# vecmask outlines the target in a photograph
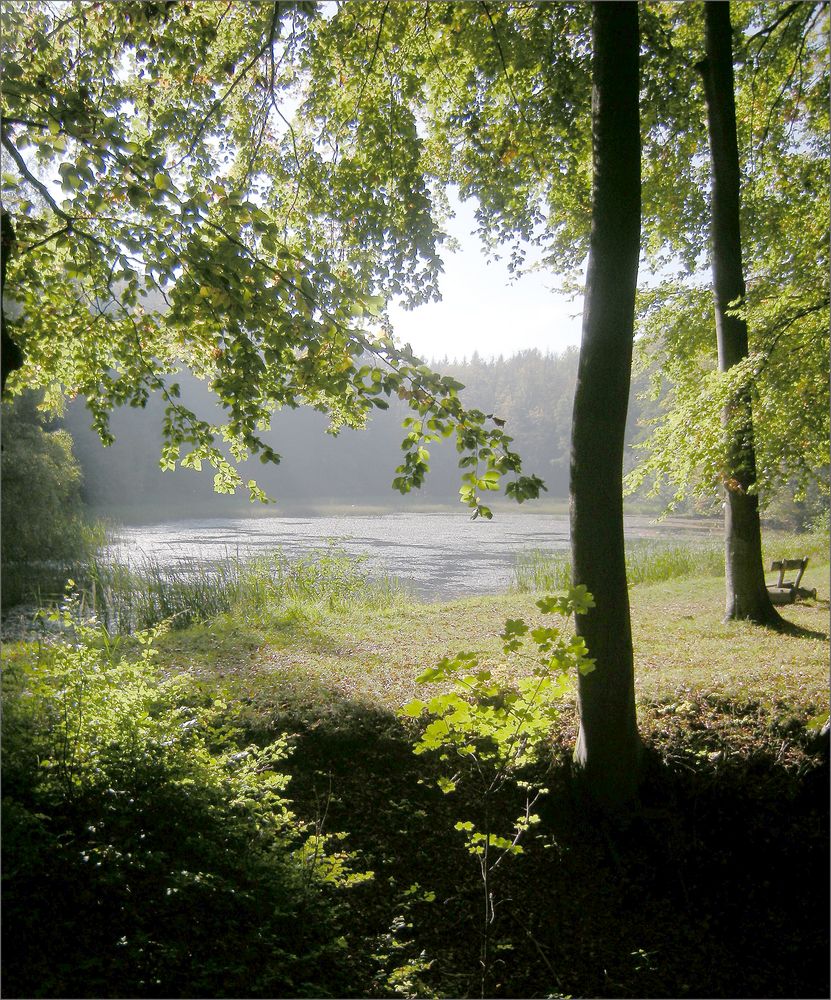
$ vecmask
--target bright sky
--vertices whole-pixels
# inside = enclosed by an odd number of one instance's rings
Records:
[[[553,290],[555,278],[542,272],[533,272],[513,281],[505,260],[494,261],[486,259],[476,233],[475,202],[460,203],[450,198],[457,217],[448,226],[449,233],[461,244],[457,253],[443,253],[445,270],[440,280],[442,302],[426,304],[412,311],[394,307],[390,310],[396,341],[409,344],[422,359],[468,358],[476,351],[482,357],[510,356],[521,350],[535,348],[544,353],[557,353],[580,342],[582,299],[571,300]]]

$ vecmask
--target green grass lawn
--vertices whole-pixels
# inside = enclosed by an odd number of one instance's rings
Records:
[[[170,634],[164,641],[165,658],[171,668],[195,671],[202,680],[220,680],[273,718],[275,712],[306,718],[331,718],[345,706],[391,713],[420,692],[414,678],[444,655],[464,650],[480,652],[484,661],[496,666],[502,659],[499,634],[507,617],[542,623],[543,618],[534,605],[537,595],[511,594],[475,598],[441,604],[399,602],[382,611],[357,609],[349,614],[321,614],[253,625],[231,621]],[[633,586],[631,594],[637,697],[644,709],[654,703],[689,700],[691,695],[744,706],[754,705],[774,718],[784,712],[807,721],[828,705],[828,607],[827,566],[811,566],[804,585],[818,588],[819,600],[784,607],[783,616],[806,631],[806,635],[789,635],[743,623],[723,622],[723,581],[709,576]]]

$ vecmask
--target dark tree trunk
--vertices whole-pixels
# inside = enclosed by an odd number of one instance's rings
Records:
[[[13,251],[16,240],[14,228],[10,214],[4,209],[0,209],[0,336],[2,340],[2,352],[0,356],[0,395],[4,390],[8,374],[22,365],[22,354],[17,344],[13,341],[8,332],[4,308],[4,298],[6,278],[6,271],[8,260]]]
[[[625,429],[630,383],[640,236],[640,173],[638,4],[629,2],[593,4],[593,74],[592,119],[593,163],[592,220],[580,356],[572,426],[570,503],[573,580],[586,586],[595,598],[596,608],[577,618],[577,627],[596,663],[596,671],[578,678],[580,722],[575,761],[591,800],[607,812],[617,811],[633,801],[637,793],[639,746],[635,709],[633,654],[624,549],[622,467]]]
[[[740,178],[735,109],[730,3],[708,1],[705,5],[706,58],[697,65],[704,83],[712,169],[711,198],[712,262],[719,369],[725,373],[748,356],[748,337],[746,320],[735,312],[745,304],[745,286],[742,263],[739,209],[740,201]],[[726,619],[748,619],[761,624],[782,623],[771,603],[765,584],[762,554],[751,405],[749,389],[736,394],[727,405],[722,416],[726,440],[724,473],[725,521]]]

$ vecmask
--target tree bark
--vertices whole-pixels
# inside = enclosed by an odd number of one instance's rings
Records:
[[[6,270],[9,257],[13,252],[16,241],[15,232],[11,217],[4,208],[0,208],[0,336],[1,340],[0,367],[0,396],[4,390],[7,377],[10,372],[21,367],[23,359],[21,350],[8,333],[4,307],[4,298],[6,278]]]
[[[740,219],[740,177],[735,108],[730,3],[705,2],[705,59],[697,64],[704,86],[711,159],[711,222],[712,262],[719,371],[726,372],[748,357],[748,336],[746,320],[735,310],[744,308],[745,286],[742,262]],[[762,554],[751,402],[749,389],[743,389],[730,400],[721,415],[726,437],[724,474],[725,520],[726,620],[748,619],[761,624],[778,624],[783,622],[771,603],[765,584]]]
[[[588,614],[577,616],[577,632],[584,637],[597,669],[577,681],[580,725],[574,761],[590,799],[606,813],[618,812],[637,798],[639,747],[635,708],[633,651],[624,549],[622,468],[625,429],[630,383],[640,236],[640,168],[638,4],[630,2],[593,4],[593,49],[592,137],[593,153],[592,219],[580,355],[572,425],[570,495],[571,542],[574,584],[585,584],[597,604]]]

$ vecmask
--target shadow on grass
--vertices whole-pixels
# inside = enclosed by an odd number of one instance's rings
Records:
[[[783,616],[789,608],[797,607],[803,602],[799,600],[791,604],[777,606],[773,609],[776,617],[769,623],[761,623],[763,628],[767,628],[776,633],[787,635],[792,637],[824,640],[828,640],[828,633],[823,631],[810,629],[791,621]],[[829,600],[814,597],[807,606],[829,608]]]
[[[797,638],[818,639],[827,641],[829,637],[827,632],[809,629],[789,621],[786,619],[782,619],[782,623],[769,626],[773,631],[793,637]],[[828,602],[817,602],[818,604],[823,603],[828,607]]]
[[[696,749],[683,734],[658,731],[647,735],[643,809],[622,832],[588,822],[573,789],[568,736],[556,739],[541,823],[525,843],[525,853],[507,861],[494,883],[493,958],[488,974],[488,995],[522,997],[828,996],[828,760],[817,754],[782,763],[767,730],[733,756]],[[478,995],[480,990],[481,886],[476,859],[467,854],[454,822],[475,817],[478,805],[460,792],[445,796],[436,789],[431,761],[413,755],[406,729],[394,716],[341,699],[323,721],[285,712],[274,723],[295,733],[291,793],[298,813],[328,832],[346,832],[344,848],[356,853],[355,867],[374,871],[375,879],[353,890],[350,948],[366,957],[366,996],[393,995],[401,967],[410,968],[410,995]],[[507,797],[502,826],[509,826],[519,801]]]
[[[175,659],[181,657],[186,662],[206,671],[206,676],[222,676],[222,667],[234,670],[246,659],[265,646],[272,646],[277,649],[294,646],[316,653],[332,652],[338,647],[324,618],[318,619],[302,613],[288,612],[266,620],[250,619],[221,616],[210,623],[198,623],[188,627],[169,631],[158,640],[158,646],[165,658]]]

